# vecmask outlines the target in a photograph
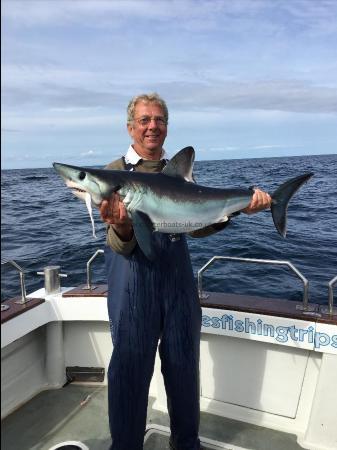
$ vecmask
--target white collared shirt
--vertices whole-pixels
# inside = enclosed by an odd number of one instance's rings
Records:
[[[125,162],[128,164],[136,165],[141,159],[143,159],[134,149],[132,145],[130,145],[125,156]],[[164,149],[163,150],[160,159],[165,159],[166,157],[166,153]]]

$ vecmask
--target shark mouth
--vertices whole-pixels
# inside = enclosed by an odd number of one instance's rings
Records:
[[[71,187],[73,193],[84,193],[84,194],[88,192],[84,190],[77,187]]]
[[[73,181],[66,179],[68,180],[65,180],[67,187],[69,187],[74,193],[76,192],[81,193],[85,193],[88,192],[84,189],[78,186],[78,184]]]

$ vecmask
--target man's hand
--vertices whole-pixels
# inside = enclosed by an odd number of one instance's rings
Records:
[[[132,223],[127,214],[125,207],[118,194],[114,193],[109,200],[103,200],[100,207],[100,211],[101,219],[105,222],[113,226],[114,229],[120,238],[125,241],[129,241],[133,237],[133,232]]]
[[[241,211],[247,214],[253,214],[270,207],[271,206],[271,202],[272,200],[269,194],[259,189],[254,189],[254,193],[250,204],[244,209]]]

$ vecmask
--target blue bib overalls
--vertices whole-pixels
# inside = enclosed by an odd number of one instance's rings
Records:
[[[109,290],[108,295],[108,308],[113,346],[113,351],[108,372],[109,423],[112,440],[111,450],[142,450],[146,420],[149,387],[154,368],[155,357],[158,343],[170,417],[172,447],[177,450],[196,450],[200,448],[198,436],[199,420],[199,356],[201,317],[201,310],[185,237],[181,236],[179,240],[172,242],[167,234],[154,233],[153,238],[159,255],[157,260],[150,262],[144,255],[138,245],[131,255],[126,257],[116,253],[106,246],[105,256]]]

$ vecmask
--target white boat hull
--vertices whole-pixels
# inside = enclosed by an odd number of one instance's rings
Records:
[[[334,345],[335,325],[315,324],[309,317],[307,321],[244,313],[226,310],[204,308],[201,345],[200,382],[201,410],[225,417],[296,434],[300,445],[316,450],[333,450],[337,448],[337,391],[335,387],[337,376],[337,351]],[[66,366],[103,367],[107,370],[112,349],[105,297],[64,297],[60,294],[47,296],[44,303],[2,324],[2,396],[1,411],[3,418],[43,390],[61,387],[66,383]],[[264,323],[275,327],[294,327],[304,330],[314,326],[317,339],[279,341],[269,333],[258,333],[258,329],[253,327],[254,320],[261,320],[254,325]],[[154,408],[166,412],[166,397],[160,367],[160,361],[157,356],[154,374],[150,389],[150,395],[155,398]],[[227,322],[212,319],[230,316],[236,320],[248,319],[246,330],[237,331]],[[45,294],[42,288],[31,296],[44,298]],[[320,339],[324,328],[324,334],[329,333],[330,345],[325,345],[328,338]]]

